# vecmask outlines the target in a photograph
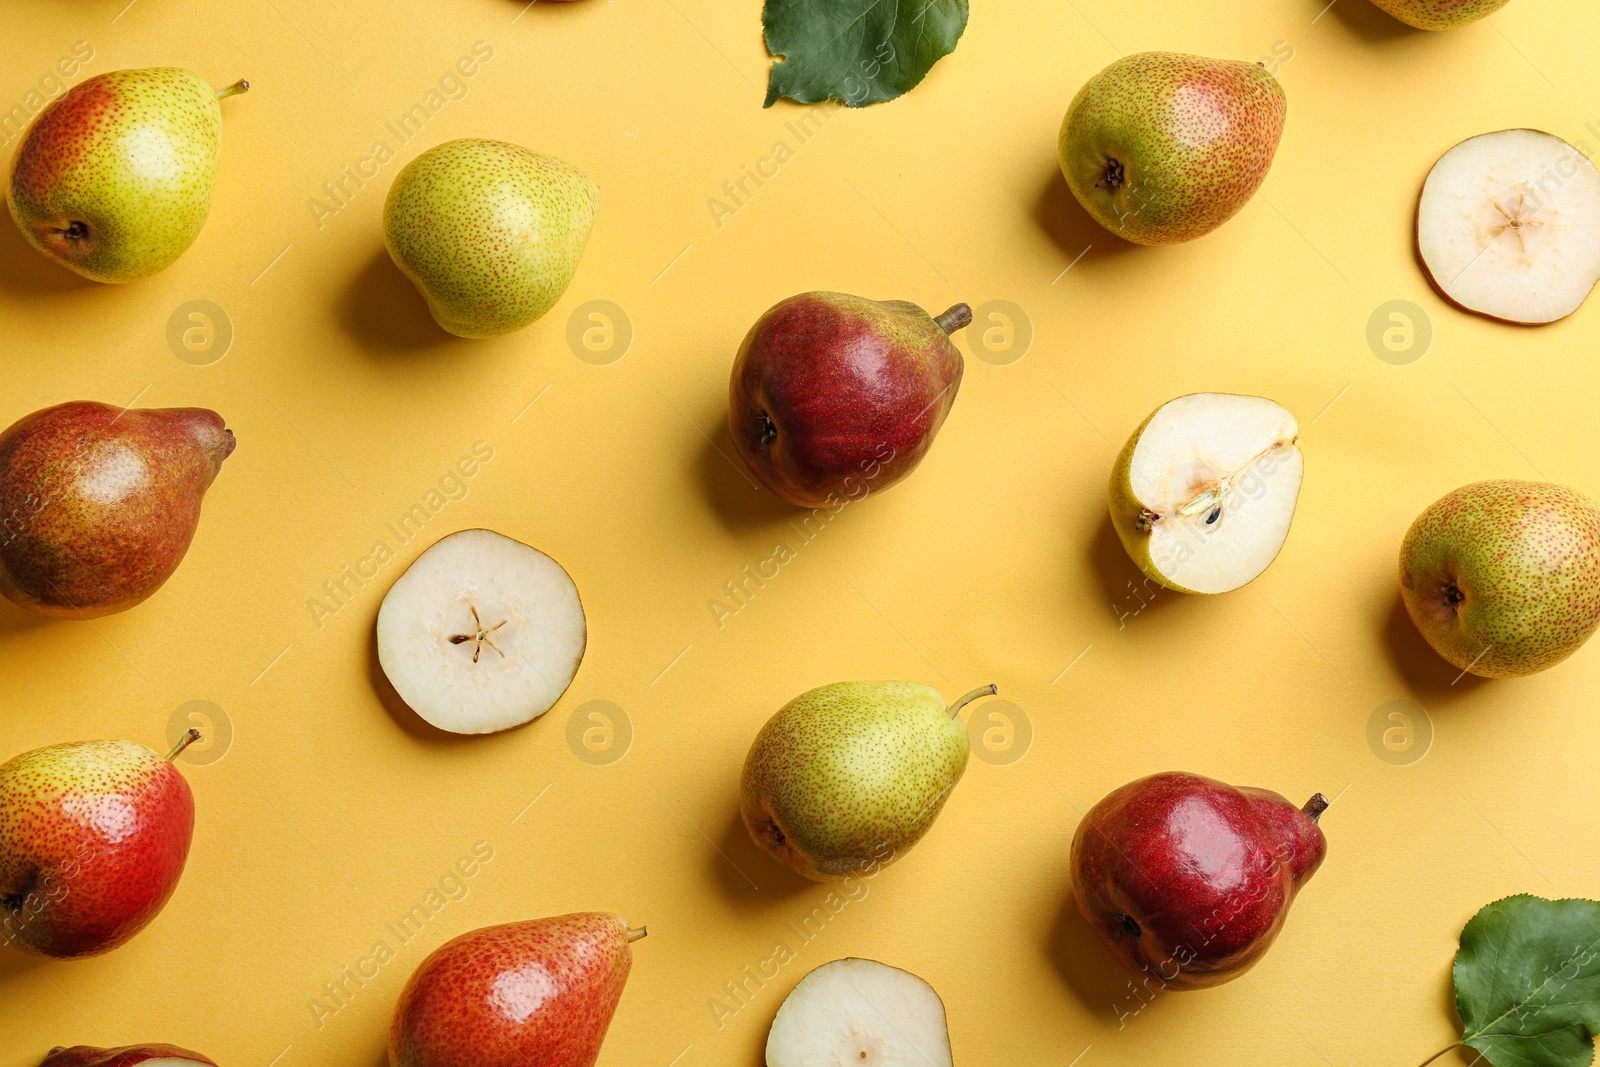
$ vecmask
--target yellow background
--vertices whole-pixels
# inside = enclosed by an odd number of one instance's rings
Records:
[[[141,285],[97,287],[45,262],[0,225],[5,422],[66,399],[215,407],[238,434],[184,566],[149,604],[93,624],[45,621],[0,603],[0,756],[88,736],[163,743],[174,708],[199,698],[222,708],[236,736],[221,761],[184,766],[199,804],[196,843],[177,895],[151,928],[112,955],[71,964],[0,955],[0,1067],[32,1067],[53,1044],[183,1043],[230,1067],[381,1066],[391,1004],[414,965],[451,935],[500,921],[601,908],[650,925],[600,1063],[756,1066],[773,1012],[803,972],[845,954],[874,957],[921,973],[945,998],[958,1063],[1415,1064],[1455,1037],[1447,974],[1460,927],[1478,907],[1509,892],[1600,896],[1593,836],[1600,647],[1527,681],[1454,684],[1396,607],[1396,547],[1413,516],[1452,487],[1490,477],[1550,478],[1596,495],[1599,307],[1540,331],[1497,325],[1448,309],[1420,277],[1408,233],[1418,186],[1436,156],[1467,135],[1524,125],[1599,144],[1598,14],[1577,0],[1517,0],[1490,21],[1440,36],[1408,31],[1360,0],[1153,2],[977,0],[961,46],[905,99],[827,119],[807,144],[785,129],[805,108],[760,108],[767,73],[756,0],[584,0],[525,9],[510,0],[135,0],[13,0],[0,35],[0,107],[19,102],[78,40],[95,49],[86,71],[182,64],[220,86],[245,75],[253,90],[226,102],[220,182],[208,227],[176,265]],[[914,478],[843,512],[720,628],[708,601],[794,536],[788,512],[725,461],[726,374],[749,323],[777,299],[816,287],[944,306],[1007,299],[1032,322],[1032,349],[1008,366],[971,358],[952,416]],[[719,1026],[707,1004],[827,896],[761,857],[737,823],[737,772],[755,729],[788,698],[826,681],[876,676],[930,681],[952,696],[990,680],[1032,721],[1032,750],[1008,766],[974,760],[933,832]],[[1323,820],[1332,848],[1273,951],[1245,979],[1211,992],[1164,995],[1118,1028],[1126,981],[1071,911],[1067,848],[1081,812],[1125,780],[1174,767],[1337,803]],[[1074,207],[1054,160],[1057,123],[1078,85],[1120,54],[1158,48],[1254,61],[1287,47],[1288,130],[1262,193],[1215,235],[1164,250],[1121,246]],[[373,623],[384,590],[427,542],[466,526],[488,526],[548,550],[574,574],[591,623],[588,655],[567,698],[531,728],[477,740],[433,734],[397,705],[374,664]],[[1293,531],[1280,558],[1252,587],[1211,600],[1163,594],[1141,612],[1105,516],[1105,480],[1116,446],[1154,406],[1194,389],[1267,394],[1298,414],[1308,472]],[[463,135],[511,139],[581,165],[603,188],[599,219],[571,290],[542,322],[498,341],[446,337],[384,254],[378,221],[388,181],[423,148]],[[468,889],[319,1029],[309,1004],[481,840],[495,850]],[[1365,340],[1369,315],[1396,298],[1425,308],[1435,336],[1426,357],[1406,367],[1380,361]],[[221,362],[192,367],[168,349],[168,316],[196,298],[223,307],[237,334]],[[1396,767],[1368,748],[1368,718],[1389,700],[1418,701],[1436,732],[1426,759]],[[568,317],[589,299],[620,305],[636,334],[625,359],[597,367],[568,347]],[[624,759],[597,767],[568,748],[568,716],[591,699],[622,707],[634,733]],[[409,545],[383,532],[481,440],[494,456]],[[481,40],[494,56],[405,146],[384,129]],[[384,539],[397,556],[319,629],[306,602]],[[397,156],[319,227],[307,202],[382,139]],[[783,140],[795,155],[720,228],[706,203]]]

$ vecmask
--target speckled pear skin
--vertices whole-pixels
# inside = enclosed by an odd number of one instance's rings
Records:
[[[443,143],[415,159],[396,176],[385,203],[383,218],[386,245],[397,267],[416,285],[441,328],[462,337],[485,338],[520,330],[544,315],[563,295],[575,273],[598,209],[599,188],[584,172],[554,157],[495,140],[465,139]]]
[[[910,475],[929,451],[955,400],[963,374],[963,356],[939,323],[920,306],[906,301],[878,301],[835,292],[810,292],[791,297],[770,308],[751,328],[737,354],[730,378],[730,429],[735,449],[751,472],[782,500],[800,507],[823,507],[884,490]]]
[[[179,67],[112,71],[86,80],[49,105],[32,124],[13,161],[7,197],[12,215],[28,240],[42,252],[89,279],[122,284],[148,277],[172,264],[196,240],[212,204],[220,150],[221,116],[217,93],[197,74]],[[83,228],[81,237],[72,230],[75,222]]]
[[[1239,211],[1264,182],[1280,140],[1287,114],[1287,96],[1263,65],[1171,53],[1149,52],[1123,57],[1090,79],[1075,96],[1061,126],[1058,148],[1063,177],[1084,209],[1108,230],[1134,243],[1153,245],[1193,240],[1215,229]]]
[[[1458,27],[1481,19],[1505,6],[1510,0],[1372,0],[1376,6],[1399,20],[1419,29],[1439,31]]]
[[[1455,490],[1426,509],[1407,531],[1400,553],[1401,593],[1409,615],[1430,646],[1457,669],[1490,678],[1520,677],[1547,669],[1574,653],[1600,627],[1600,509],[1574,490],[1551,483],[1503,480],[1475,483]]]
[[[967,733],[959,717],[951,715],[941,694],[930,686],[905,682],[844,682],[816,688],[790,701],[761,728],[746,758],[741,779],[741,811],[746,828],[761,848],[805,877],[819,881],[837,880],[894,862],[927,833],[965,769],[969,750]]]
[[[217,1067],[213,1060],[192,1051],[166,1044],[149,1044],[108,1049],[83,1046],[55,1049],[40,1067],[132,1067],[153,1059],[178,1059]]]
[[[0,932],[4,941],[31,953],[65,960],[99,954],[125,943],[158,915],[179,882],[191,844],[195,805],[188,785],[175,766],[143,746],[128,741],[91,741],[54,745],[17,756],[0,766]]]
[[[632,958],[627,923],[612,914],[579,913],[489,927],[461,935],[435,951],[415,971],[401,993],[392,1022],[388,1045],[390,1067],[593,1067],[630,971]]]
[[[93,618],[132,608],[153,594],[176,570],[194,536],[204,495],[236,442],[218,414],[204,409],[124,409],[82,400],[45,409],[21,419],[0,435],[0,592],[24,608],[63,618]]]

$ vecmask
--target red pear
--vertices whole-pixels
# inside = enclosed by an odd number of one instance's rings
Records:
[[[962,377],[963,359],[948,335],[972,322],[971,309],[960,303],[935,318],[916,305],[905,301],[880,302],[839,293],[811,292],[787,299],[766,312],[749,331],[737,356],[730,381],[730,427],[735,448],[752,473],[781,499],[800,507],[836,507],[889,487],[909,475],[929,450],[952,405]]]
[[[0,593],[24,607],[55,617],[91,618],[126,610],[152,595],[174,573],[195,534],[202,498],[236,443],[218,414],[205,409],[123,409],[84,400],[41,410],[18,421],[0,435]]]
[[[4,941],[33,954],[65,959],[94,955],[120,946],[149,923],[170,898],[182,874],[192,838],[195,805],[188,785],[171,760],[200,734],[192,730],[165,760],[141,745],[124,741],[90,741],[50,746],[20,755],[0,766],[0,925]]]
[[[645,935],[645,929],[631,930],[621,918],[604,913],[580,913],[484,928],[459,936],[434,952],[414,972],[399,998],[389,1036],[390,1067],[593,1067],[631,967],[630,943]]]
[[[1329,804],[1320,793],[1299,809],[1274,791],[1236,787],[1196,775],[1173,772],[1146,777],[1112,792],[1092,809],[1077,828],[1071,851],[1072,882],[1080,913],[1116,957],[1135,977],[1155,979],[1157,989],[1185,990],[1218,985],[1238,977],[1262,957],[1280,931],[1292,901],[1326,856],[1326,841],[1316,821]]]
[[[109,1049],[81,1046],[54,1049],[40,1067],[134,1067],[154,1061],[162,1067],[185,1067],[189,1065],[217,1067],[213,1060],[196,1053],[168,1044],[149,1044]]]

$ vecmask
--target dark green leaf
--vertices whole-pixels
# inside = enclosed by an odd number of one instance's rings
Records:
[[[784,96],[806,104],[837,98],[854,107],[894,99],[916,86],[937,61],[954,50],[968,20],[968,0],[766,0],[763,17],[768,51],[784,60],[773,63],[765,107]]]
[[[1586,1067],[1594,1060],[1593,1037],[1600,1028],[1600,903],[1581,899],[1553,901],[1521,894],[1485,906],[1463,929],[1453,971],[1458,1010],[1465,1026],[1462,1043],[1479,1050],[1493,1067]]]

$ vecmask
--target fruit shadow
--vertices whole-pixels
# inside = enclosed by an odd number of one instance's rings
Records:
[[[1119,629],[1129,625],[1134,617],[1161,610],[1170,605],[1192,597],[1166,588],[1144,575],[1128,556],[1107,513],[1090,544],[1088,554],[1091,567],[1101,583],[1103,594],[1114,616],[1120,620]]]
[[[698,478],[703,494],[715,515],[730,531],[743,532],[782,524],[806,512],[787,503],[759,484],[746,469],[735,451],[725,410],[715,414],[715,429],[708,436],[698,458]]]
[[[341,294],[338,314],[341,325],[367,352],[383,356],[405,355],[438,347],[457,340],[434,321],[422,296],[394,264],[386,249],[381,246]]]
[[[1412,27],[1385,13],[1367,0],[1335,0],[1331,4],[1326,0],[1309,0],[1311,6],[1322,12],[1329,13],[1365,42],[1377,43],[1420,34],[1425,36],[1429,32]]]
[[[37,629],[50,623],[52,619],[17,606],[9,601],[0,598],[0,640],[19,634]]]
[[[1492,680],[1465,673],[1450,664],[1436,653],[1417,629],[1411,619],[1400,594],[1395,593],[1384,626],[1384,644],[1391,661],[1410,689],[1425,707],[1434,707],[1464,698]]]
[[[1043,185],[1033,207],[1033,220],[1057,246],[1066,257],[1063,265],[1075,264],[1075,269],[1080,269],[1092,261],[1107,256],[1120,256],[1140,247],[1111,233],[1086,212],[1073,194],[1058,168],[1053,168]],[[1094,255],[1085,255],[1092,246]],[[1084,260],[1075,263],[1081,255]]]
[[[52,261],[30,245],[10,218],[0,222],[0,288],[28,298],[37,298],[79,292],[101,284],[85,278]]]
[[[1130,1012],[1140,1006],[1130,989],[1130,976],[1109,952],[1078,911],[1075,899],[1069,887],[1051,929],[1046,950],[1051,962],[1073,994],[1091,1016],[1107,1025],[1117,1020],[1116,1004],[1125,1004]],[[1152,1004],[1165,999],[1157,996]]]
[[[730,814],[714,850],[706,858],[712,882],[729,904],[741,910],[766,910],[780,905],[809,890],[825,893],[826,889],[820,884],[804,878],[766,854],[753,841],[744,825],[736,797],[730,797]]]

